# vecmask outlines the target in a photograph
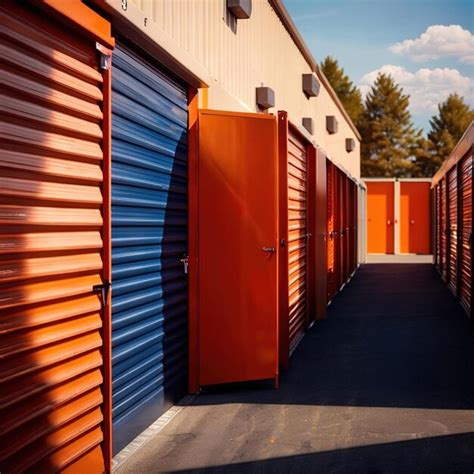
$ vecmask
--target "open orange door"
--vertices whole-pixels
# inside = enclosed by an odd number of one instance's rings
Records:
[[[277,162],[277,122],[275,116],[203,110],[199,114],[199,135],[198,194],[199,198],[198,251],[199,268],[198,273],[199,298],[198,307],[198,378],[200,386],[232,382],[274,378],[277,382],[278,372],[277,271],[278,265]]]
[[[394,182],[386,181],[375,182],[367,181],[367,230],[368,248],[367,250],[369,254],[394,254]]]
[[[431,211],[430,182],[402,182],[400,184],[400,249],[401,253],[425,254],[429,254],[431,250]]]

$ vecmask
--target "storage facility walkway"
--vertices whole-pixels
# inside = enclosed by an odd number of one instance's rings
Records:
[[[198,396],[172,419],[170,423],[120,466],[119,473],[181,472],[228,473],[266,472],[371,473],[472,473],[474,469],[474,335],[473,326],[439,278],[431,264],[374,264],[362,266],[349,286],[335,299],[328,312],[328,319],[315,325],[308,333],[292,358],[290,370],[282,376],[280,390],[274,390],[267,384],[228,387]]]

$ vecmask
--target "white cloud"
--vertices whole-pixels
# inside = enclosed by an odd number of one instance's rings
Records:
[[[389,48],[392,52],[400,55],[404,55],[415,61],[424,61],[435,60],[448,57],[455,58],[464,63],[474,63],[474,35],[469,31],[464,29],[459,25],[432,25],[427,28],[425,32],[415,39],[409,39],[396,43]]]
[[[456,92],[472,104],[472,100],[474,88],[474,80],[461,74],[458,70],[446,68],[436,68],[434,69],[422,68],[413,73],[402,67],[393,65],[385,65],[380,68],[364,75],[359,82],[359,87],[364,97],[367,93],[379,73],[390,74],[393,78],[403,89],[405,93],[410,95],[410,109],[413,114],[434,114],[437,110],[437,105],[448,97],[449,94]]]

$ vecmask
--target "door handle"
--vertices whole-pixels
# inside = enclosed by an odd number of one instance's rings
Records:
[[[273,253],[275,252],[275,248],[273,247],[262,247],[262,251],[265,252],[269,253]]]

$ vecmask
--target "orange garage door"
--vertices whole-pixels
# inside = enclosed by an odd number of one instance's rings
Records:
[[[2,64],[0,74],[2,85],[0,103],[0,296],[0,471],[5,473],[22,472],[77,472],[98,473],[104,471],[104,417],[108,416],[104,403],[104,340],[103,336],[104,316],[100,295],[94,293],[94,286],[101,284],[108,261],[104,254],[103,134],[104,84],[95,43],[84,39],[41,13],[8,3],[0,6]]]
[[[400,253],[425,254],[430,254],[430,223],[431,219],[430,208],[430,182],[402,182],[400,184]]]
[[[368,254],[394,254],[394,182],[370,182],[367,183],[367,224]]]

